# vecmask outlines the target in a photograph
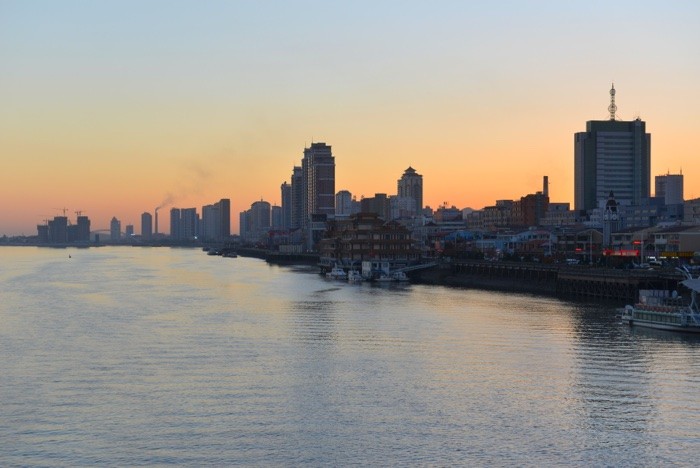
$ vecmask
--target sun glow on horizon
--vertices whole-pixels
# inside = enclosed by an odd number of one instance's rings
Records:
[[[198,208],[229,197],[233,230],[238,231],[238,213],[260,198],[280,205],[280,189],[312,140],[331,144],[336,161],[336,191],[347,189],[358,199],[380,193],[395,194],[397,181],[409,164],[424,176],[424,203],[434,208],[444,204],[475,209],[542,190],[542,176],[549,176],[551,201],[573,203],[573,134],[585,129],[585,121],[606,119],[610,81],[615,81],[618,114],[623,121],[642,116],[652,137],[652,176],[683,170],[687,199],[696,197],[700,168],[694,144],[700,63],[695,58],[700,32],[693,19],[700,17],[700,4],[649,5],[637,10],[637,21],[626,17],[631,3],[582,5],[508,3],[508,7],[457,3],[431,5],[422,2],[354,3],[352,7],[316,2],[270,7],[251,2],[162,3],[110,2],[88,3],[73,1],[39,5],[10,0],[0,4],[0,98],[0,152],[6,169],[0,173],[0,235],[35,234],[37,225],[67,209],[85,211],[96,227],[104,228],[114,216],[140,231],[140,214],[161,205]],[[592,19],[591,7],[609,12]],[[614,31],[603,39],[588,31]]]

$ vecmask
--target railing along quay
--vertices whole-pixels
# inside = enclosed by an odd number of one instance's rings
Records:
[[[563,296],[632,302],[636,302],[639,289],[661,289],[674,290],[682,278],[678,273],[662,270],[621,270],[595,267],[507,262],[495,262],[472,260],[453,260],[450,264],[451,271],[457,275],[479,276],[487,279],[498,278],[521,282],[529,282],[536,286],[546,286],[557,294]]]

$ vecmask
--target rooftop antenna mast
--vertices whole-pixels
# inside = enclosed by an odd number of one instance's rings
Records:
[[[612,87],[610,90],[610,104],[608,108],[608,110],[610,114],[610,120],[615,121],[616,119],[616,113],[617,107],[615,103],[615,94],[616,92],[614,87],[614,83],[612,83]]]

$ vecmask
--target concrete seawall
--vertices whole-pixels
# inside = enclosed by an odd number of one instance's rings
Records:
[[[412,280],[419,283],[529,293],[588,299],[598,299],[623,303],[637,302],[639,289],[660,289],[673,290],[678,288],[678,282],[683,279],[677,272],[665,271],[627,270],[518,263],[473,261],[453,261],[430,269],[418,271],[411,275]]]
[[[557,295],[556,282],[550,281],[524,281],[520,279],[510,277],[453,271],[452,268],[441,266],[430,269],[419,271],[411,275],[411,279],[418,283],[456,287],[527,293],[550,295]]]

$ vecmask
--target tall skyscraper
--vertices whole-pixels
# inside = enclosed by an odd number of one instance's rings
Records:
[[[186,240],[192,240],[196,238],[198,229],[197,228],[197,217],[196,208],[186,208],[181,210],[180,225],[181,239]]]
[[[207,240],[212,240],[225,241],[229,239],[230,235],[230,199],[221,199],[220,201],[211,205],[206,205],[202,207],[202,216],[197,233],[198,237]]]
[[[423,206],[423,182],[422,175],[418,174],[413,168],[409,166],[397,183],[397,193],[398,197],[409,197],[415,200],[415,210],[411,215],[417,215],[421,213]]]
[[[63,243],[67,242],[67,234],[68,218],[65,216],[57,216],[52,220],[48,222],[48,232],[49,242],[56,243]]]
[[[618,203],[629,205],[639,205],[643,199],[650,197],[650,134],[645,131],[645,122],[638,118],[630,122],[621,121],[616,118],[615,92],[614,85],[610,91],[611,101],[609,108],[610,119],[605,121],[587,121],[586,132],[575,133],[575,210],[592,210],[608,199],[612,191]]]
[[[79,215],[77,218],[77,239],[75,240],[86,242],[90,240],[90,219],[86,216]]]
[[[250,209],[240,213],[240,234],[242,239],[246,242],[258,242],[264,239],[269,231],[271,226],[271,204],[265,201],[261,200],[255,202],[251,205]],[[281,210],[280,206],[275,208]],[[279,218],[281,213],[277,213]]]
[[[298,229],[302,227],[304,191],[305,191],[304,184],[304,180],[301,166],[294,166],[291,181],[292,192],[291,197],[291,211],[290,230]]]
[[[350,216],[352,213],[352,194],[347,190],[342,190],[337,192],[335,202],[335,212],[336,216]]]
[[[279,228],[285,230],[289,230],[291,226],[292,208],[292,186],[285,181],[281,186],[281,223]]]
[[[262,200],[253,203],[250,208],[251,214],[251,229],[258,235],[269,230],[271,223],[271,207],[270,203]]]
[[[172,208],[170,211],[170,238],[174,240],[178,240],[182,238],[181,217],[181,210],[178,208]]]
[[[250,219],[251,215],[250,210],[247,210],[239,213],[239,234],[241,238],[244,242],[248,242],[249,240],[251,229],[251,224]]]
[[[113,241],[119,241],[121,238],[121,222],[115,217],[113,217],[110,223],[110,240]]]
[[[202,206],[202,217],[200,225],[200,236],[203,241],[216,240],[219,229],[218,225],[219,221],[218,207],[214,204]]]
[[[153,234],[152,227],[152,216],[149,212],[144,212],[141,216],[141,233],[142,239],[146,240],[151,239]]]
[[[655,176],[655,196],[664,199],[665,205],[680,204],[684,203],[684,191],[683,174],[667,174],[663,175]]]
[[[310,147],[304,149],[304,156],[302,160],[302,174],[304,187],[302,213],[302,223],[305,228],[309,226],[311,215],[325,215],[332,218],[335,213],[335,163],[330,146],[322,142],[312,143]]]
[[[225,241],[230,239],[231,233],[231,212],[230,199],[221,199],[217,204],[219,208],[220,225],[220,229],[218,233],[218,239]]]
[[[283,229],[283,214],[282,207],[275,205],[271,206],[271,229],[275,230],[279,230]]]

